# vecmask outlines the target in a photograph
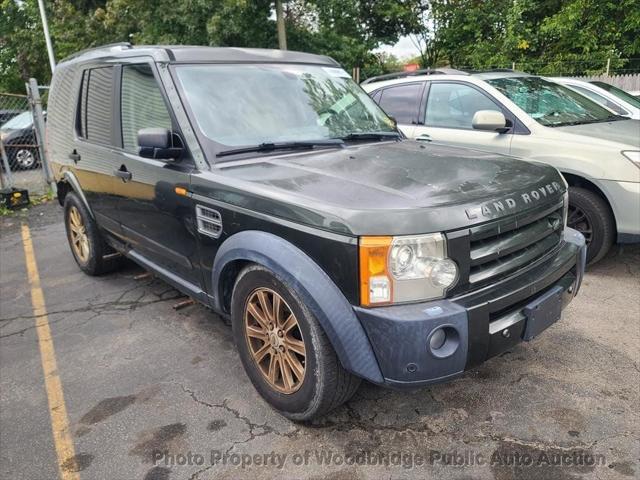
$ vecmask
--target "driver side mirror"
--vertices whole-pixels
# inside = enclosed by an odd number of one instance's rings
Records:
[[[473,115],[472,124],[473,129],[487,131],[491,131],[501,133],[505,133],[508,129],[506,119],[502,112],[491,110],[479,110]]]
[[[139,149],[139,153],[140,157],[164,160],[170,160],[180,158],[183,152],[183,148],[180,141],[178,140],[179,146],[174,146],[175,142],[179,137],[166,128],[145,128],[139,130],[137,138]]]

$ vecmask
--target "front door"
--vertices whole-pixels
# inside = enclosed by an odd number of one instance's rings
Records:
[[[200,287],[201,279],[198,267],[198,254],[193,216],[194,208],[192,200],[184,194],[190,184],[190,174],[194,169],[193,163],[186,152],[182,159],[168,161],[145,158],[138,155],[137,133],[141,128],[166,128],[177,133],[178,128],[171,115],[152,63],[122,65],[119,111],[121,120],[122,149],[118,154],[118,190],[120,197],[118,208],[123,237],[134,250],[158,266],[178,275],[193,285]]]
[[[412,137],[419,141],[444,143],[450,145],[471,148],[504,154],[509,154],[513,135],[509,133],[503,133],[475,130],[472,126],[472,120],[476,112],[482,110],[493,110],[505,113],[499,105],[476,87],[462,82],[444,81],[434,81],[429,83],[426,99],[426,107],[418,125],[413,130]]]

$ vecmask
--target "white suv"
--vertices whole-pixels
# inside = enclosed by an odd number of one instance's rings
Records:
[[[640,121],[618,116],[587,98],[568,88],[540,77],[505,70],[477,73],[470,73],[449,69],[442,69],[384,75],[367,80],[361,85],[383,109],[398,122],[399,127],[405,135],[422,142],[436,142],[513,155],[553,165],[561,171],[570,187],[570,204],[568,224],[584,234],[588,244],[588,261],[592,263],[602,258],[614,242],[627,243],[640,242]]]
[[[568,77],[552,77],[548,79],[568,87],[587,97],[610,110],[614,113],[633,119],[640,120],[640,100],[634,97],[630,94],[612,85],[599,81],[590,82]]]

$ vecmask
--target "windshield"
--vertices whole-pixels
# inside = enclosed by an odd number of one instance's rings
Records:
[[[593,81],[589,82],[605,90],[635,107],[640,108],[640,100],[623,90],[619,88],[604,82],[597,81]]]
[[[536,77],[507,77],[488,80],[488,83],[500,91],[539,123],[545,126],[553,127],[567,125],[573,125],[608,121],[619,118],[608,110],[578,93],[564,86]]]
[[[22,129],[25,128],[30,127],[33,123],[31,112],[26,111],[14,117],[10,120],[3,124],[0,128],[2,131]]]
[[[176,67],[176,73],[199,129],[210,140],[226,146],[243,146],[267,143],[299,141],[315,141],[348,136],[353,133],[376,132],[396,132],[395,125],[343,69],[309,65],[270,64],[266,65],[235,65],[186,65]]]

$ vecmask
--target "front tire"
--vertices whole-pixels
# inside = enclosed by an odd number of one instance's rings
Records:
[[[328,338],[315,318],[295,291],[290,289],[271,271],[258,265],[251,265],[241,272],[236,282],[232,297],[232,323],[234,339],[246,372],[257,391],[271,406],[284,416],[295,421],[305,421],[325,414],[350,399],[360,385],[360,379],[346,371],[342,366]]]
[[[110,255],[115,252],[107,245],[99,231],[98,226],[86,207],[75,192],[70,192],[65,196],[64,207],[64,218],[68,241],[75,260],[82,271],[89,275],[94,276],[109,272],[115,269],[120,265],[121,257]]]
[[[587,245],[587,263],[592,264],[597,262],[605,256],[614,242],[616,230],[612,213],[606,201],[599,195],[587,189],[576,187],[569,187],[569,208],[567,225],[581,232],[585,237]]]

